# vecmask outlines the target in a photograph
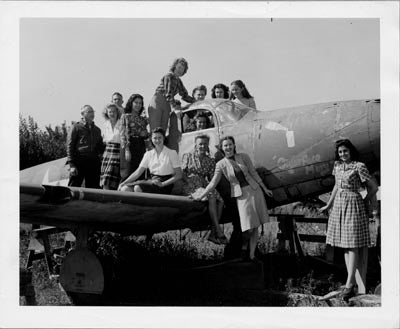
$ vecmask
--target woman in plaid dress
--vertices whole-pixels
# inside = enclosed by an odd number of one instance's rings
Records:
[[[103,116],[105,120],[105,125],[103,131],[103,140],[106,144],[106,148],[103,154],[101,168],[100,185],[103,189],[110,190],[117,190],[120,180],[120,133],[121,127],[119,118],[120,114],[119,110],[116,104],[111,103],[107,105],[103,111]]]
[[[333,207],[329,217],[326,243],[337,247],[344,248],[344,254],[346,266],[348,274],[345,288],[342,293],[343,299],[347,300],[351,297],[355,295],[354,287],[356,270],[362,273],[360,255],[363,253],[367,254],[370,241],[367,207],[368,203],[376,193],[378,189],[376,182],[371,177],[364,163],[358,161],[358,152],[354,146],[348,139],[336,141],[335,161],[333,171],[335,178],[335,185],[327,205],[321,208],[321,212]],[[363,183],[368,187],[368,193],[363,200],[359,192]]]

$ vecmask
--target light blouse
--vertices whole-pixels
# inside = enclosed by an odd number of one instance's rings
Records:
[[[155,149],[150,150],[145,153],[139,167],[148,168],[151,174],[164,176],[167,175],[171,175],[175,173],[174,168],[178,168],[181,167],[180,161],[177,152],[165,146],[163,146],[162,152],[158,155]]]
[[[120,139],[121,129],[121,121],[119,120],[118,119],[113,128],[110,121],[111,120],[106,120],[105,124],[104,125],[104,129],[102,130],[103,140],[106,143],[118,143],[118,145],[121,141]]]

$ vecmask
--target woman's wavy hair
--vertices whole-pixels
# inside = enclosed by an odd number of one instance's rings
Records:
[[[231,85],[235,85],[241,88],[242,88],[242,96],[247,99],[252,98],[252,97],[246,87],[244,83],[240,80],[236,80],[232,82]],[[231,91],[229,99],[234,99],[235,97],[232,93]]]
[[[194,120],[197,124],[197,120],[200,118],[205,118],[206,120],[207,129],[208,128],[210,128],[211,124],[210,120],[207,114],[208,113],[202,112],[197,114],[194,116]]]
[[[225,153],[222,148],[222,145],[224,141],[228,140],[232,141],[232,142],[234,145],[234,154],[238,153],[236,151],[236,145],[235,140],[233,136],[226,136],[222,138],[219,143],[219,149],[225,156]]]
[[[343,146],[349,149],[350,153],[350,157],[352,161],[358,161],[359,159],[359,153],[355,146],[353,145],[349,139],[340,139],[335,142],[335,160],[341,161],[340,160],[340,159],[338,151],[339,147]]]
[[[185,66],[185,70],[184,70],[183,74],[187,74],[186,73],[188,69],[188,63],[186,59],[182,58],[176,58],[173,62],[171,66],[170,67],[170,72],[174,73],[176,67],[178,63],[180,63]]]
[[[157,127],[155,128],[151,131],[149,139],[152,146],[155,147],[155,146],[152,141],[152,136],[156,133],[158,133],[162,135],[164,140],[164,146],[167,142],[167,140],[166,133],[162,127]]]
[[[196,145],[198,139],[205,139],[207,140],[207,144],[209,144],[210,138],[208,135],[204,134],[201,134],[196,136],[195,137],[194,141]],[[210,152],[209,147],[209,145],[207,145],[207,153],[209,153]]]
[[[221,83],[217,83],[219,84],[214,85],[212,89],[211,90],[211,96],[212,98],[216,98],[215,90],[218,89],[222,89],[224,92],[224,99],[228,99],[230,95],[229,94],[229,87]]]
[[[205,85],[199,85],[201,86],[197,86],[193,89],[192,93],[192,97],[194,97],[194,95],[197,90],[201,90],[204,91],[205,95],[207,95],[207,89]]]
[[[134,100],[138,98],[140,98],[142,101],[142,107],[139,112],[139,116],[140,115],[143,113],[144,109],[144,99],[142,95],[138,94],[132,94],[127,101],[125,106],[124,113],[132,113],[132,105]]]
[[[108,109],[113,108],[116,110],[117,114],[117,121],[120,118],[121,114],[117,105],[113,103],[110,103],[106,105],[102,112],[102,116],[103,116],[105,120],[109,120],[110,119],[107,112]]]

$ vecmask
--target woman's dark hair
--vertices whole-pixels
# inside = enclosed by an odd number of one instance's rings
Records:
[[[235,85],[241,88],[242,88],[242,96],[247,99],[252,98],[252,97],[246,87],[244,83],[240,80],[236,80],[232,82],[231,85]],[[231,91],[229,99],[234,99],[235,97],[232,93]]]
[[[155,134],[156,133],[162,134],[165,140],[166,135],[164,129],[161,127],[157,127],[155,128],[151,131],[151,135]]]
[[[232,141],[232,142],[234,145],[234,154],[238,153],[236,151],[236,146],[234,137],[230,136],[226,136],[222,138],[219,143],[219,149],[225,156],[225,154],[222,148],[222,145],[224,141],[228,140]]]
[[[217,89],[222,89],[224,92],[224,99],[228,99],[229,97],[229,87],[221,83],[217,83],[219,84],[214,85],[211,91],[211,96],[212,98],[216,98],[215,91]]]
[[[340,139],[342,140],[337,140],[335,143],[335,160],[339,160],[340,162],[340,158],[338,152],[339,147],[343,146],[350,150],[350,157],[352,161],[358,161],[359,159],[359,153],[355,146],[353,145],[349,139]]]
[[[204,91],[205,95],[207,94],[207,89],[205,85],[199,85],[201,86],[197,86],[193,89],[192,93],[192,97],[194,97],[194,95],[197,90],[201,90]]]
[[[188,62],[183,58],[179,58],[175,59],[170,67],[170,72],[174,73],[175,70],[178,63],[180,63],[185,66],[185,68],[183,74],[187,74],[186,73],[188,69]]]
[[[205,118],[206,120],[206,124],[208,129],[211,125],[211,124],[210,120],[208,116],[205,112],[201,112],[201,113],[196,114],[194,118],[195,122],[196,120],[196,123],[199,118]]]
[[[154,128],[151,132],[150,137],[150,141],[152,146],[155,147],[155,146],[152,141],[152,136],[156,133],[158,133],[162,135],[164,140],[164,146],[167,142],[166,134],[163,128],[161,127],[158,127]]]
[[[144,99],[142,95],[138,94],[132,94],[129,98],[127,102],[126,103],[125,110],[124,108],[124,113],[132,113],[132,104],[135,99],[140,98],[142,101],[142,107],[139,112],[139,115],[141,115],[144,110]]]

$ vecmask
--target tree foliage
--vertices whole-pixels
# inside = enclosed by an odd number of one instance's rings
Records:
[[[33,117],[29,116],[27,120],[20,115],[19,120],[20,157],[20,170],[46,162],[61,158],[66,156],[67,127],[65,122],[60,126],[57,125],[54,129],[50,125],[46,126],[44,131],[39,128]]]

